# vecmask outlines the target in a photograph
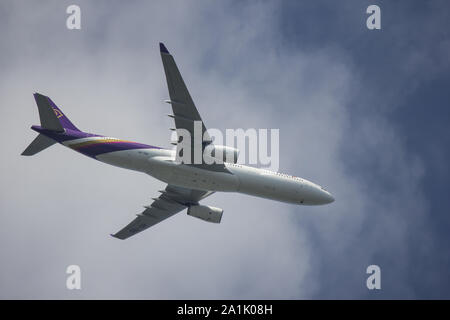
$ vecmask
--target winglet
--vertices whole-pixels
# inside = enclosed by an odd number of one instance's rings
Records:
[[[159,43],[160,47],[160,52],[168,54],[170,54],[166,47],[165,46],[162,42]]]

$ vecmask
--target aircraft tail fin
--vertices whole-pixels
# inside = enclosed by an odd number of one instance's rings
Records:
[[[72,123],[56,105],[50,98],[38,93],[34,93],[34,97],[38,108],[41,125],[42,129],[58,132],[63,132],[67,129],[77,131],[81,131],[72,124]],[[40,133],[23,152],[22,155],[27,156],[33,155],[43,150],[56,143],[54,140],[41,133]]]
[[[31,143],[22,153],[22,155],[27,156],[31,156],[47,148],[56,143],[54,140],[42,134],[39,134]]]
[[[68,129],[76,131],[81,131],[72,124],[72,123],[56,105],[49,97],[42,95],[38,93],[35,93],[34,96],[39,112],[40,119],[42,128],[54,131],[61,132],[65,130],[63,129]]]

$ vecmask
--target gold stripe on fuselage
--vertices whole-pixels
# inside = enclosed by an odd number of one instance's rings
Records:
[[[122,140],[118,139],[110,138],[101,138],[99,139],[86,141],[79,143],[70,144],[69,147],[73,149],[78,149],[84,147],[98,144],[118,142],[123,142],[130,143],[131,141]]]

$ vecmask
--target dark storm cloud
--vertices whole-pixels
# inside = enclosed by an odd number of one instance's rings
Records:
[[[364,242],[369,237],[374,237],[378,243],[375,256],[380,265],[386,265],[384,297],[448,297],[448,290],[442,282],[449,264],[448,256],[441,254],[448,250],[447,228],[450,222],[446,213],[449,204],[444,183],[449,177],[447,167],[449,131],[445,123],[448,118],[448,92],[445,88],[450,84],[448,73],[450,63],[448,46],[450,37],[447,21],[450,8],[445,1],[437,1],[416,3],[404,1],[376,1],[382,12],[382,31],[370,32],[363,27],[365,16],[361,14],[372,1],[350,1],[340,2],[332,6],[326,1],[313,2],[297,2],[284,8],[284,18],[280,24],[291,46],[313,50],[324,47],[337,47],[347,55],[354,76],[357,80],[348,101],[348,107],[351,111],[345,142],[341,148],[341,159],[347,170],[367,183],[365,188],[377,202],[371,210],[359,240]],[[341,288],[345,293],[350,291],[338,267],[352,264],[337,264],[332,255],[323,255],[330,258],[322,264],[321,274],[336,279],[335,288]],[[394,229],[398,228],[398,234],[405,232],[405,242],[388,243],[393,239],[387,237],[387,245],[383,247],[378,226],[383,219],[392,219],[391,224]],[[334,289],[319,293],[319,297],[329,296],[333,297],[340,296]],[[320,28],[315,28],[317,21],[307,18],[320,14]],[[393,204],[386,196],[393,193],[400,196]],[[360,241],[354,250],[365,250],[367,246],[360,246]],[[404,220],[404,223],[394,223],[395,219]],[[427,198],[425,203],[419,199]]]

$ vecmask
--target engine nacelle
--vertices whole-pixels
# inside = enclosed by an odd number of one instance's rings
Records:
[[[187,214],[194,217],[201,219],[208,222],[216,223],[220,223],[222,217],[223,211],[222,209],[214,207],[202,205],[193,205],[188,208]]]
[[[237,163],[238,158],[239,154],[239,150],[238,149],[226,146],[210,144],[205,147],[205,149],[204,154],[209,156],[209,154],[212,158],[217,159],[221,161],[221,163],[228,162]]]

